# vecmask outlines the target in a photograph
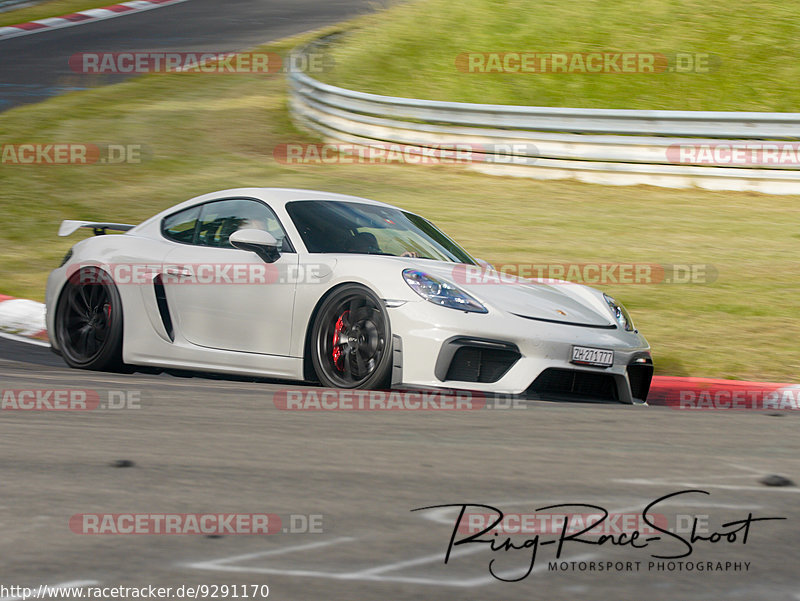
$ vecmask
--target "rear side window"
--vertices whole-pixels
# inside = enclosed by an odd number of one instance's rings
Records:
[[[233,248],[229,241],[230,235],[240,229],[259,229],[271,233],[281,244],[281,252],[295,252],[277,217],[269,207],[257,201],[246,199],[231,199],[211,202],[184,210],[167,217],[162,221],[162,232],[165,237],[176,242],[219,248]]]
[[[273,235],[282,245],[282,252],[292,252],[292,248],[278,219],[269,207],[257,201],[240,199],[213,202],[203,205],[197,229],[196,245],[224,248],[233,248],[229,241],[230,235],[241,229],[258,229],[266,231]]]
[[[200,207],[194,207],[181,211],[165,218],[162,224],[162,234],[169,239],[179,242],[186,243],[193,243],[195,231],[200,211]]]

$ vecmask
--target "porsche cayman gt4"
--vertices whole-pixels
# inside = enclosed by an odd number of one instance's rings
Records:
[[[599,290],[570,282],[494,276],[491,266],[472,257],[425,218],[381,202],[337,194],[297,189],[247,188],[216,192],[185,201],[136,225],[77,221],[64,221],[58,234],[67,235],[85,227],[97,234],[74,245],[48,279],[46,298],[48,330],[53,347],[71,367],[100,370],[137,366],[317,382],[324,386],[340,388],[438,387],[550,398],[645,403],[653,370],[649,346],[622,305]]]

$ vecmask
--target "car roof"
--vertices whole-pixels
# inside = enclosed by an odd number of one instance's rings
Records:
[[[217,191],[196,197],[169,208],[165,213],[169,213],[216,199],[222,199],[231,197],[254,198],[260,199],[275,207],[281,207],[290,202],[299,200],[348,201],[397,208],[383,202],[342,194],[313,190],[289,188],[250,187],[252,188],[236,188]]]
[[[132,229],[127,233],[134,235],[156,236],[160,229],[161,220],[165,217],[196,205],[212,201],[233,198],[253,198],[262,200],[270,205],[279,214],[285,214],[285,205],[290,202],[301,200],[334,201],[347,201],[386,207],[398,209],[392,205],[378,201],[347,195],[306,189],[259,187],[235,188],[217,191],[195,197],[172,206],[152,216]]]

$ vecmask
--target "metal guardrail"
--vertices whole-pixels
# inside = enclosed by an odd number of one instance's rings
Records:
[[[14,8],[19,5],[34,4],[35,2],[31,0],[0,0],[0,12]]]
[[[396,144],[435,148],[460,144],[487,149],[484,157],[470,166],[485,173],[550,179],[568,177],[596,183],[618,184],[647,184],[674,187],[699,187],[723,190],[749,190],[782,194],[800,194],[800,142],[800,118],[800,113],[719,112],[614,110],[476,104],[393,97],[350,90],[323,83],[302,72],[289,73],[290,107],[295,122],[332,140],[361,146]],[[745,148],[749,147],[760,161],[731,165],[725,148]],[[680,154],[681,147],[700,151],[703,146],[711,151]],[[714,158],[714,148],[721,154]]]

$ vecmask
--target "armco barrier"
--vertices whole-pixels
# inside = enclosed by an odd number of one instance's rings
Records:
[[[32,4],[31,0],[0,0],[0,12],[13,8],[19,5],[28,4]]]
[[[646,184],[670,187],[699,187],[718,190],[748,190],[779,194],[800,194],[800,144],[792,141],[800,140],[800,113],[714,112],[616,110],[476,104],[384,96],[345,89],[321,82],[300,71],[289,74],[291,112],[296,123],[333,141],[365,146],[393,144],[431,147],[456,144],[519,148],[487,158],[470,166],[485,173],[546,179],[573,178],[588,182],[619,185]],[[731,160],[699,153],[694,156],[679,156],[680,145],[719,149],[719,154],[731,157],[726,147],[761,149],[767,149],[766,160],[730,166]],[[324,39],[307,48],[320,48]]]

